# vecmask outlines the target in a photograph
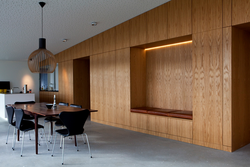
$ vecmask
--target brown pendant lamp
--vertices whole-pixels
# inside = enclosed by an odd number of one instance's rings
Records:
[[[42,9],[42,38],[39,38],[39,49],[38,49],[31,53],[28,59],[28,66],[31,72],[34,73],[53,73],[56,67],[56,61],[54,56],[50,51],[46,49],[46,40],[47,39],[43,38],[43,7],[44,7],[46,3],[44,2],[39,2],[40,5]]]

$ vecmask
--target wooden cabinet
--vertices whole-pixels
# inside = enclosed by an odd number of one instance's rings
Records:
[[[146,13],[144,13],[130,20],[129,25],[130,23],[130,46],[134,46],[144,44],[147,42],[146,37],[146,32],[147,34],[146,28],[147,30],[147,24]]]
[[[118,25],[114,28],[116,28],[116,50],[128,47],[130,46],[130,21],[127,21],[123,23]]]
[[[250,1],[248,0],[232,0],[232,25],[234,25],[250,22]]]
[[[167,23],[168,38],[173,38],[182,36],[189,35],[192,33],[191,26],[191,0],[171,0],[171,1],[167,3],[167,9],[168,25]]]
[[[115,48],[116,42],[116,30],[115,28],[116,27],[112,28],[103,32],[103,52],[114,51],[116,47]]]
[[[101,53],[103,53],[104,45],[103,37],[103,33],[101,33],[97,35],[92,38],[92,53],[93,55]]]

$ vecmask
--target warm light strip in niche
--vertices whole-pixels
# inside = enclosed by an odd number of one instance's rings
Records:
[[[192,43],[192,40],[191,40],[189,41],[188,41],[176,43],[165,45],[154,47],[144,49],[147,51],[150,50],[163,48],[166,47],[174,46],[183,44]]]

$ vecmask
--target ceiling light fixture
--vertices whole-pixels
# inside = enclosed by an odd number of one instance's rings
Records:
[[[91,22],[92,27],[93,26],[96,26],[97,24],[97,22]]]
[[[67,42],[67,39],[63,39],[62,42]]]
[[[53,73],[56,67],[56,61],[54,56],[50,51],[46,49],[46,40],[47,39],[43,38],[43,7],[44,7],[46,3],[44,2],[39,2],[40,5],[42,9],[42,17],[41,21],[42,29],[42,38],[39,38],[39,49],[31,53],[28,59],[28,66],[31,72],[34,73]]]

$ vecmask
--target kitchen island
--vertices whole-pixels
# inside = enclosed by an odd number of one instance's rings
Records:
[[[21,93],[12,93],[14,94],[6,93],[0,93],[0,118],[2,118],[6,120],[7,120],[7,115],[5,107],[6,104],[13,104],[17,101],[35,101],[35,94],[33,93],[25,93],[27,94]]]

